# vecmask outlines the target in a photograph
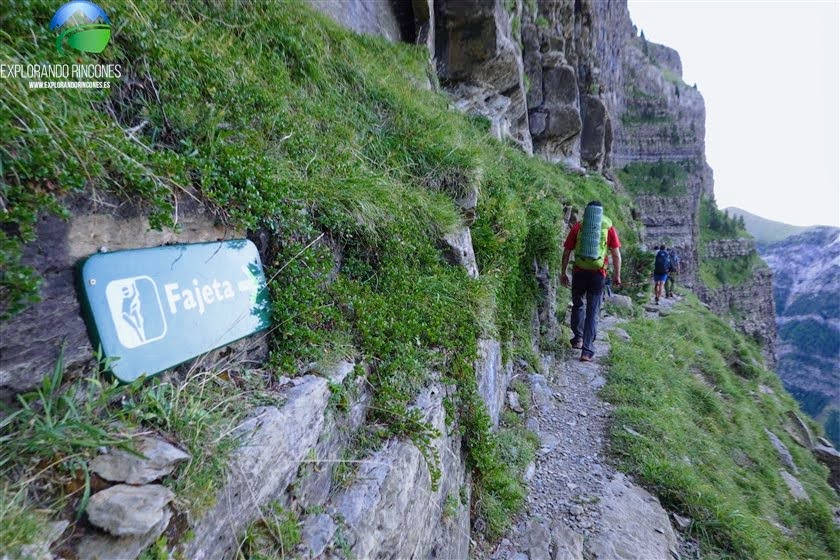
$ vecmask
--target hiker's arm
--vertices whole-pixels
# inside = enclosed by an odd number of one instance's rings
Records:
[[[564,249],[561,266],[561,285],[568,287],[570,283],[567,274],[567,269],[570,258],[571,251],[567,249]]]
[[[614,270],[613,275],[613,282],[617,285],[621,285],[621,267],[622,263],[620,249],[617,247],[611,248],[611,252],[613,260],[613,266]]]

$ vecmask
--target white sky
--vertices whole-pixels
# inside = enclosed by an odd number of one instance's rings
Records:
[[[747,1],[628,0],[632,20],[648,40],[675,48],[681,55],[685,83],[696,84],[706,101],[706,155],[715,177],[715,194],[719,207],[736,206],[763,217],[795,225],[840,225],[840,5],[840,1]]]

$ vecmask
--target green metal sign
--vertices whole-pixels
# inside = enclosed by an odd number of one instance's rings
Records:
[[[220,242],[176,245],[94,254],[81,264],[79,278],[83,306],[94,347],[100,346],[115,376],[122,381],[130,382],[144,375],[153,375],[214,349],[264,329],[270,325],[270,302],[258,250],[251,241],[243,239]]]

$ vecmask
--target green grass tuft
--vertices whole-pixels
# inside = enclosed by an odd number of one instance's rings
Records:
[[[240,554],[242,558],[250,560],[269,560],[279,558],[294,558],[294,548],[301,542],[300,520],[297,515],[286,509],[276,502],[272,502],[263,508],[257,521],[247,529]]]
[[[840,533],[833,524],[831,510],[838,500],[826,482],[826,471],[810,453],[794,444],[781,427],[784,411],[799,409],[793,399],[784,393],[775,374],[755,367],[747,378],[730,368],[732,363],[758,361],[760,350],[690,298],[690,303],[678,305],[674,313],[660,320],[638,319],[624,325],[633,341],[611,348],[608,382],[602,396],[616,405],[612,448],[622,468],[635,475],[658,495],[665,506],[693,519],[692,534],[701,540],[704,557],[756,559],[833,558],[840,552]],[[767,426],[787,444],[801,473],[797,475],[811,497],[811,502],[794,501],[779,474],[780,462],[764,431]],[[756,390],[759,383],[775,388],[776,396],[765,395]],[[793,536],[786,536],[772,524],[777,522],[791,530]],[[641,435],[632,435],[623,428],[628,427]]]

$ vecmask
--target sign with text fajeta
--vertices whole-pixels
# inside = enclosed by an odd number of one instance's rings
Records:
[[[251,241],[244,239],[220,242],[185,244],[94,254],[81,264],[79,279],[83,306],[94,346],[100,346],[114,376],[128,383],[143,375],[153,375],[214,349],[264,329],[270,325],[271,309],[259,252]]]

